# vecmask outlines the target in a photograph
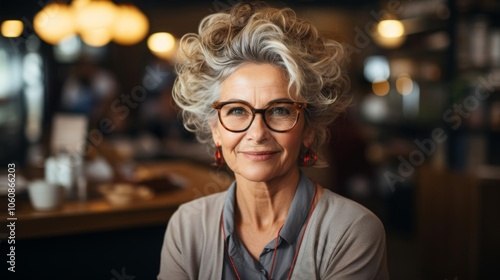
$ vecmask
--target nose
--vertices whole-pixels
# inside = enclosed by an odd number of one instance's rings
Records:
[[[264,139],[265,140],[271,138],[269,137],[270,131],[264,121],[262,114],[256,114],[254,119],[252,123],[248,129],[246,133],[246,136],[248,140],[252,140],[257,142],[258,143],[262,143]]]

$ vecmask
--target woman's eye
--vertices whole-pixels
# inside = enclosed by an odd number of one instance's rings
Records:
[[[283,107],[272,107],[274,108],[270,108],[269,113],[271,115],[285,116],[290,114],[290,112],[287,108]]]
[[[227,113],[227,115],[242,115],[246,114],[246,110],[244,108],[240,107],[235,107],[230,109],[229,109]]]

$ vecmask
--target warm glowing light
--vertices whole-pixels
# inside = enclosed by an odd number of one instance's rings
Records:
[[[23,22],[19,20],[7,20],[2,23],[1,28],[1,34],[5,37],[14,38],[18,37],[22,34],[24,26]]]
[[[82,8],[89,4],[92,0],[72,0],[70,6],[71,4],[71,8],[76,12],[77,10]]]
[[[100,47],[104,46],[110,42],[112,38],[111,39],[111,35],[108,30],[104,29],[92,29],[94,30],[86,31],[80,34],[81,37],[83,42],[89,46],[96,47]]]
[[[149,30],[149,22],[146,16],[137,8],[130,4],[115,5],[111,0],[73,0],[70,5],[63,4],[57,2],[49,4],[38,13],[34,19],[34,28],[38,35],[46,42],[52,44],[58,44],[61,40],[70,35],[79,34],[87,45],[94,46],[102,46],[110,42],[112,39],[119,44],[126,45],[136,44],[146,36]]]
[[[172,34],[164,32],[158,32],[160,33],[155,33],[151,35],[148,39],[147,44],[149,49],[156,55],[161,58],[168,59],[172,59],[175,52],[176,42],[175,38]]]
[[[384,37],[380,36],[373,36],[374,41],[379,45],[385,48],[392,49],[398,48],[399,47],[404,43],[405,39],[405,37],[389,38]]]
[[[413,90],[413,81],[410,76],[406,74],[403,74],[399,76],[396,81],[396,88],[399,93],[403,95],[407,95],[411,93]]]
[[[374,93],[375,94],[379,96],[384,96],[388,94],[390,89],[390,85],[388,81],[386,80],[382,80],[384,81],[377,81],[373,83],[372,84],[372,90]]]
[[[36,33],[41,39],[50,44],[56,44],[66,37],[74,34],[75,31],[73,23],[73,15],[70,8],[66,5],[55,2],[49,4],[36,14],[33,20],[33,26]]]
[[[113,26],[113,40],[118,43],[124,45],[130,45],[135,44],[139,42],[146,36],[149,29],[149,23],[147,17],[138,9],[135,6],[123,4],[125,5],[120,5],[117,9],[117,14],[116,19]]]
[[[401,21],[392,19],[383,20],[378,23],[377,28],[377,32],[373,33],[372,37],[377,44],[385,48],[389,48],[391,49],[396,48],[402,45],[405,40],[404,32],[405,32],[404,26]]]
[[[113,2],[109,1],[89,1],[86,5],[82,4],[77,10],[76,8],[75,22],[77,29],[79,33],[88,37],[88,34],[99,34],[99,37],[111,37],[111,33],[116,15],[116,6]],[[108,36],[103,34],[108,33]],[[82,39],[85,40],[82,35]]]
[[[155,33],[150,36],[148,40],[148,46],[151,51],[158,52],[167,52],[173,49],[175,45],[175,39],[173,35],[169,33],[165,32],[158,32],[160,33]]]
[[[404,32],[404,27],[400,20],[383,20],[378,23],[377,28],[378,33],[383,37],[388,38],[397,38],[403,36]]]

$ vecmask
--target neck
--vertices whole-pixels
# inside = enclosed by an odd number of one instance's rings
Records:
[[[236,202],[236,216],[238,224],[248,224],[259,231],[264,231],[271,230],[284,224],[300,178],[299,169],[289,174],[280,177],[268,182],[255,182],[247,181],[237,177]]]

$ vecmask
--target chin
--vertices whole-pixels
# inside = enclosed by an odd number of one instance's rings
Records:
[[[258,165],[248,166],[248,165],[242,168],[241,164],[239,170],[235,171],[238,177],[244,178],[246,180],[254,182],[268,182],[274,179],[285,175],[291,172],[290,168],[287,169],[283,168],[276,168],[276,166],[256,166]]]

